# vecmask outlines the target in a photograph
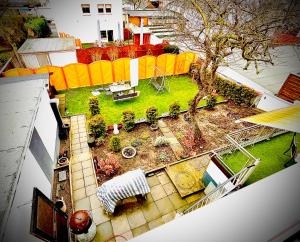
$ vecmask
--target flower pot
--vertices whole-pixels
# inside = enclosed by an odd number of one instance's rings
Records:
[[[129,146],[122,149],[122,156],[127,159],[133,158],[136,154],[136,149],[133,147]]]
[[[68,163],[68,158],[63,156],[60,158],[59,157],[58,164],[62,166],[63,165],[69,164]]]
[[[158,125],[156,124],[151,124],[150,127],[151,130],[154,131],[158,129]]]

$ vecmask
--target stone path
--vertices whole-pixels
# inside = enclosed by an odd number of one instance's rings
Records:
[[[157,227],[174,219],[177,212],[180,212],[192,205],[196,201],[200,199],[204,194],[200,192],[187,196],[183,200],[172,183],[166,172],[162,172],[146,178],[150,187],[150,192],[147,196],[147,200],[142,203],[131,203],[134,205],[118,207],[116,215],[109,215],[105,213],[103,208],[95,193],[97,186],[90,152],[87,144],[86,123],[85,115],[71,117],[71,162],[72,184],[74,210],[84,209],[90,211],[97,226],[97,233],[94,242],[108,241],[124,241],[124,237],[128,240]]]
[[[170,142],[170,146],[174,153],[177,160],[183,159],[181,157],[181,156],[184,152],[184,150],[182,146],[179,142],[175,136],[164,121],[163,120],[159,120],[158,123],[158,125],[160,129],[163,134]]]

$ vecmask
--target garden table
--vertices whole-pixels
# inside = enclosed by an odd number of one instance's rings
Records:
[[[138,96],[138,93],[127,83],[114,83],[109,86],[109,89],[113,96],[113,100],[115,101],[128,99],[131,98]],[[132,93],[128,93],[132,90],[134,91]]]

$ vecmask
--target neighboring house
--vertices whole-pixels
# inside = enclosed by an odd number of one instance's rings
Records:
[[[75,42],[74,38],[39,38],[37,39],[27,39],[19,49],[18,52],[21,56],[24,63],[27,68],[38,68],[44,66],[62,66],[73,63],[77,63],[76,49]]]
[[[122,0],[98,0],[96,1],[92,0],[88,1],[70,0],[62,0],[58,1],[54,0],[49,0],[45,7],[41,7],[37,9],[38,14],[44,16],[49,20],[54,20],[58,33],[63,32],[80,39],[84,43],[92,43],[96,41],[100,41],[105,42],[123,39],[123,31]]]
[[[0,153],[0,186],[1,190],[0,203],[0,222],[1,226],[0,237],[0,241],[11,242],[15,242],[24,241],[28,242],[40,240],[30,234],[31,210],[33,187],[37,187],[41,191],[50,199],[54,164],[58,155],[59,150],[58,125],[50,105],[50,101],[48,95],[48,91],[49,74],[43,74],[14,78],[1,78],[0,81]]]

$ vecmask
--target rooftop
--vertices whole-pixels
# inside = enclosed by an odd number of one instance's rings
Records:
[[[20,48],[19,47],[18,53],[25,54],[29,53],[50,52],[64,51],[71,50],[75,50],[76,48],[75,42],[74,38],[40,38],[36,39],[27,39]]]
[[[0,203],[0,218],[1,228],[4,223],[5,214],[8,213],[11,205],[11,199],[15,191],[21,165],[25,157],[26,151],[29,144],[30,138],[32,132],[35,119],[35,115],[37,111],[42,91],[48,81],[48,76],[44,74],[42,75],[38,75],[14,78],[0,78],[0,131],[1,135],[0,140],[0,186],[1,190]]]

